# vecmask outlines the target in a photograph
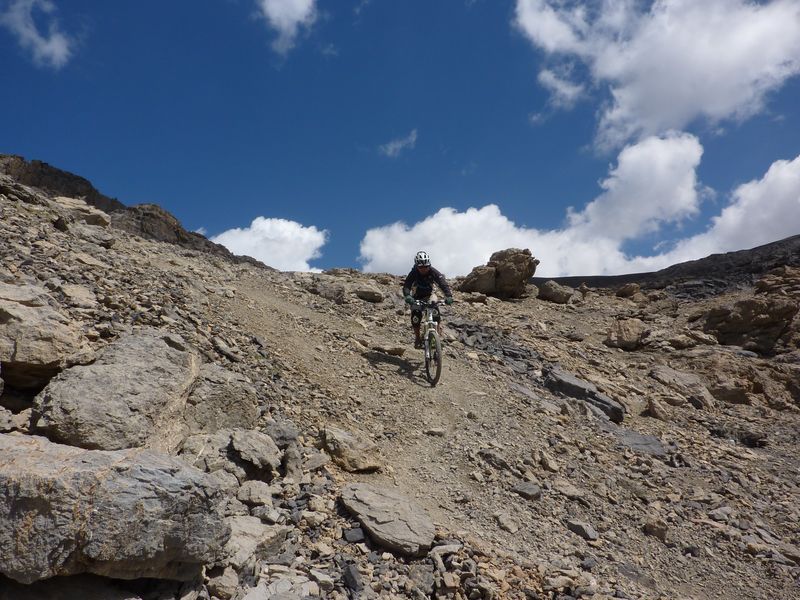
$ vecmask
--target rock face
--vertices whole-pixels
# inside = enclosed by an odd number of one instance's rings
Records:
[[[199,368],[197,356],[191,352],[180,337],[152,330],[145,330],[121,338],[107,347],[94,364],[71,368],[55,378],[36,398],[34,404],[34,428],[54,441],[91,449],[114,450],[145,446],[172,452],[186,435],[186,427],[182,420],[186,399]]]
[[[78,332],[67,318],[51,308],[49,304],[52,300],[44,289],[34,286],[11,285],[0,282],[0,363],[2,367],[2,377],[8,385],[21,389],[40,389],[65,366],[89,360]]]
[[[417,556],[430,548],[433,542],[435,531],[433,523],[423,510],[401,495],[392,491],[380,489],[366,484],[355,484],[346,487],[342,492],[342,501],[345,507],[358,518],[362,525],[378,544],[402,555]]]
[[[474,292],[504,298],[519,298],[525,291],[526,284],[534,274],[539,261],[533,257],[529,249],[520,250],[515,248],[511,248],[493,253],[485,266],[478,266],[464,279],[459,288],[461,292]]]
[[[558,304],[567,304],[573,296],[575,292],[572,288],[561,285],[551,280],[549,280],[539,286],[538,298]]]
[[[791,299],[754,297],[738,301],[732,306],[723,306],[712,309],[705,317],[704,330],[715,335],[720,343],[736,345],[764,354],[772,352],[776,342],[784,334],[800,308],[797,302]]]
[[[187,580],[197,575],[202,564],[215,560],[229,535],[229,530],[216,508],[222,500],[222,489],[213,479],[175,459],[148,451],[134,450],[112,452],[90,451],[52,443],[42,437],[2,434],[0,438],[0,563],[0,573],[24,584],[57,575],[91,573],[122,579],[146,577]]]

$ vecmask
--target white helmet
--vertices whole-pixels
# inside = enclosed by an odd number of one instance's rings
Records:
[[[415,256],[414,262],[415,266],[430,266],[431,262],[430,258],[427,252],[423,251],[419,251]]]

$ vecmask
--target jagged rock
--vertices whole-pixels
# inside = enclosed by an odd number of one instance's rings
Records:
[[[378,488],[365,484],[351,484],[342,491],[342,503],[361,523],[376,543],[394,552],[409,556],[419,556],[430,548],[433,542],[435,531],[433,523],[422,509],[403,496],[393,491]]]
[[[108,227],[111,222],[110,217],[103,211],[89,205],[82,199],[59,196],[53,199],[53,203],[61,213],[69,215],[73,220],[91,225],[102,227]]]
[[[222,489],[213,479],[175,459],[148,450],[94,451],[54,444],[42,437],[3,433],[0,437],[0,487],[4,492],[0,497],[0,573],[22,583],[29,583],[56,575],[90,573],[123,579],[147,577],[186,580],[196,577],[202,565],[216,559],[230,532],[217,508],[224,497]]]
[[[622,422],[626,411],[623,405],[604,394],[600,393],[595,385],[580,379],[562,369],[558,366],[553,366],[548,371],[544,382],[546,387],[552,391],[562,393],[573,398],[584,400],[597,408],[607,415],[611,421],[618,423]]]
[[[333,427],[327,427],[323,432],[323,443],[325,448],[336,463],[344,469],[351,472],[366,472],[378,470],[382,467],[382,463],[377,445],[362,436],[358,437],[349,432]]]
[[[98,303],[95,295],[93,291],[84,286],[69,284],[64,284],[59,287],[59,291],[63,293],[68,303],[72,306],[79,308],[95,308]]]
[[[678,371],[665,365],[656,365],[650,372],[650,377],[679,393],[682,397],[677,401],[673,400],[669,403],[680,406],[683,402],[683,398],[687,399],[695,408],[706,409],[711,409],[714,405],[714,399],[701,379],[698,375]]]
[[[512,491],[529,500],[535,500],[540,498],[542,494],[541,488],[536,484],[532,482],[520,482],[513,487]]]
[[[597,532],[591,524],[576,520],[568,520],[567,525],[568,529],[586,540],[593,541],[591,540],[596,540],[600,537]]]
[[[236,572],[231,566],[226,567],[218,567],[209,571],[207,575],[208,580],[207,587],[210,594],[222,600],[231,600],[236,593],[239,586],[239,578]]]
[[[212,432],[222,429],[238,427],[248,429],[255,428],[258,422],[258,401],[255,388],[247,378],[212,363],[202,366],[187,401],[183,418],[191,433]]]
[[[175,450],[188,432],[182,418],[190,389],[198,373],[198,358],[179,337],[154,330],[143,330],[123,337],[108,346],[93,364],[68,369],[55,378],[34,400],[33,430],[47,435],[52,440],[84,448],[112,450],[145,446],[170,452]]]
[[[32,285],[21,286],[0,282],[0,359],[5,383],[16,388],[38,390],[45,386],[50,379],[67,366],[87,362],[93,358],[92,354],[85,346],[78,331],[68,318],[52,309],[49,303],[55,303],[44,289]]]
[[[236,571],[240,571],[248,564],[277,554],[285,540],[290,528],[279,525],[267,525],[261,522],[257,517],[247,516],[236,516],[226,519],[231,533],[223,551],[223,563],[228,566],[232,566]]]
[[[237,494],[237,498],[242,502],[250,506],[260,506],[267,505],[272,506],[272,488],[266,483],[261,481],[253,480],[251,481],[246,481],[240,488]]]
[[[563,286],[551,280],[548,280],[539,287],[539,292],[537,298],[559,304],[567,304],[573,296],[576,291],[572,288],[567,286]]]
[[[234,486],[243,483],[247,478],[247,473],[242,465],[236,462],[231,445],[232,430],[223,430],[210,434],[199,434],[190,436],[184,440],[178,456],[191,465],[208,473],[217,474],[219,481],[228,481]],[[230,477],[223,475],[223,473],[230,475]]]
[[[527,283],[534,274],[539,261],[532,256],[529,249],[520,250],[515,248],[511,248],[493,253],[487,265],[475,267],[471,273],[462,281],[459,290],[463,292],[472,292],[505,298],[518,298],[523,295]]]
[[[287,420],[278,421],[271,419],[262,426],[263,431],[273,440],[279,449],[284,450],[298,439],[300,433],[295,424]]]
[[[118,583],[112,580],[92,575],[77,575],[69,577],[55,577],[30,584],[23,584],[5,579],[0,576],[0,600],[143,600],[138,594],[122,589]]]
[[[617,347],[629,351],[637,350],[642,344],[644,338],[648,332],[644,323],[638,319],[618,319],[610,329],[607,337],[604,341],[604,344],[611,347]]]
[[[732,306],[719,306],[706,313],[703,330],[714,335],[721,344],[735,345],[764,354],[772,352],[777,341],[787,330],[800,308],[798,302],[788,298],[756,297],[738,301]]]

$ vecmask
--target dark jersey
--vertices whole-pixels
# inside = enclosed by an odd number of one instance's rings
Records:
[[[415,266],[407,276],[403,286],[403,295],[410,295],[412,287],[416,287],[414,294],[415,299],[420,299],[429,297],[432,293],[434,284],[438,285],[447,298],[453,295],[444,275],[435,268],[431,267],[428,273],[424,275],[419,272]]]

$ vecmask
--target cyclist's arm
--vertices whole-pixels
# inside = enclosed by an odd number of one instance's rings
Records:
[[[452,293],[451,289],[442,273],[437,270],[433,270],[434,279],[446,297],[451,297]]]
[[[407,276],[403,285],[403,296],[411,295],[411,289],[415,280],[415,272],[413,268]]]

